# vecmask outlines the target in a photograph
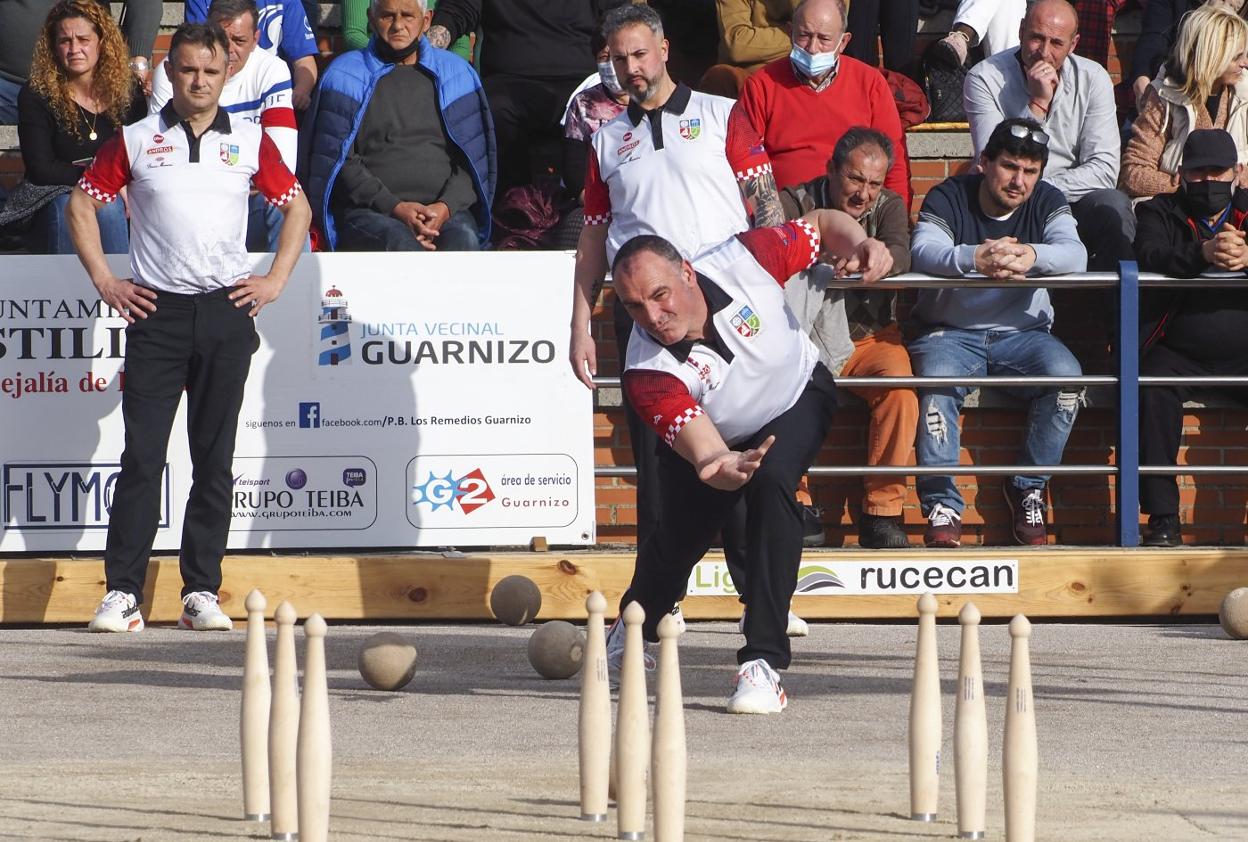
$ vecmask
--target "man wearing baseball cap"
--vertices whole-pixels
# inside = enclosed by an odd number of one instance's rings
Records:
[[[1150,199],[1137,207],[1138,225],[1135,246],[1140,271],[1163,273],[1177,279],[1193,278],[1207,272],[1243,272],[1248,265],[1248,246],[1243,228],[1248,211],[1248,193],[1238,186],[1243,169],[1232,136],[1222,129],[1192,130],[1184,144],[1179,191]],[[1141,376],[1248,376],[1248,300],[1241,289],[1204,288],[1180,283],[1170,287],[1141,290]],[[1149,386],[1140,388],[1140,464],[1175,466],[1182,435],[1183,404],[1201,391],[1185,386]],[[1140,476],[1140,509],[1150,516],[1144,545],[1165,547],[1182,545],[1177,477],[1165,475]]]

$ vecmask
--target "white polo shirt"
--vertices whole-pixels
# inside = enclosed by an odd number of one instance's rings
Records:
[[[169,103],[161,112],[125,127],[103,145],[77,185],[96,200],[113,202],[125,186],[131,220],[130,257],[135,282],[153,289],[186,294],[205,293],[236,283],[250,274],[251,268],[245,245],[249,195],[253,186],[276,208],[286,204],[298,195],[302,188],[283,162],[273,141],[255,124],[233,118],[220,108],[212,124],[197,139]]]
[[[635,410],[671,446],[686,423],[703,414],[708,415],[729,446],[744,441],[796,403],[818,361],[818,351],[785,303],[782,287],[790,276],[815,264],[820,252],[820,235],[808,222],[798,219],[780,226],[743,232],[692,262],[711,317],[714,335],[663,346],[635,322],[630,336],[622,384]]]
[[[647,112],[631,101],[627,109],[592,135],[593,154],[588,158],[584,205],[586,225],[608,224],[607,255],[609,264],[622,244],[640,234],[656,234],[670,241],[688,259],[748,228],[750,223],[736,182],[771,170],[761,139],[743,116],[734,117],[732,100],[693,91],[681,83],[662,107]]]
[[[292,84],[290,72],[286,63],[272,54],[256,48],[239,72],[226,80],[218,105],[232,116],[261,126],[277,146],[287,167],[293,171],[297,165],[297,150],[298,142],[296,118],[292,101]],[[166,69],[168,64],[167,60],[152,73],[152,93],[149,99],[149,114],[159,113],[172,97],[172,87]]]

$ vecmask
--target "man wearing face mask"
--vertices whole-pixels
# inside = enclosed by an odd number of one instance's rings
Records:
[[[777,184],[781,189],[820,177],[837,141],[852,126],[864,126],[882,132],[891,142],[896,154],[883,185],[904,198],[908,208],[911,198],[905,142],[894,96],[879,70],[842,54],[851,37],[846,31],[846,10],[843,0],[803,0],[794,12],[791,29],[791,53],[786,57],[769,63],[746,82],[737,105],[763,138]]]
[[[1140,270],[1188,279],[1210,271],[1243,272],[1248,266],[1248,250],[1244,230],[1248,209],[1248,193],[1234,185],[1241,170],[1233,138],[1221,128],[1191,131],[1184,145],[1180,189],[1174,194],[1162,194],[1139,205],[1135,247]],[[1242,376],[1248,374],[1248,301],[1241,290],[1179,286],[1142,290],[1140,334],[1143,352],[1139,374],[1151,376]],[[1181,441],[1184,403],[1202,391],[1182,386],[1147,386],[1140,389],[1140,464],[1175,465]],[[1141,510],[1149,516],[1145,546],[1181,546],[1178,484],[1175,476],[1142,475],[1139,482]]]
[[[1119,260],[1131,259],[1136,220],[1128,198],[1116,188],[1120,165],[1120,139],[1113,85],[1106,69],[1072,52],[1079,42],[1077,11],[1065,0],[1039,0],[1029,8],[1020,26],[1020,46],[996,54],[970,69],[962,91],[976,158],[981,154],[991,134],[1004,118],[1025,118],[1038,121],[1050,138],[1048,163],[1043,180],[1061,190],[1070,205],[1082,240],[1089,252],[1089,269],[1096,271],[1115,271]]]

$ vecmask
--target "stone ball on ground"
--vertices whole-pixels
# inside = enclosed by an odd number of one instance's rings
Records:
[[[542,624],[530,638],[527,649],[529,661],[536,671],[546,679],[565,679],[576,675],[581,668],[584,654],[585,636],[579,628],[565,621],[553,621]]]
[[[1222,627],[1232,639],[1248,639],[1248,587],[1242,587],[1232,590],[1222,601],[1219,613],[1219,619]]]
[[[381,632],[370,636],[364,643],[358,655],[358,667],[363,680],[372,687],[379,690],[393,691],[401,689],[411,681],[416,669],[417,651],[415,645],[405,636],[392,632]]]
[[[522,575],[509,575],[496,583],[490,594],[490,607],[493,614],[499,621],[512,626],[524,625],[534,620],[541,607],[542,601],[541,591],[532,580]]]

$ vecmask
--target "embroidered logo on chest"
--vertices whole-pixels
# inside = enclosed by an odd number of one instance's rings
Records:
[[[697,140],[701,133],[701,122],[700,118],[692,118],[679,121],[679,135],[686,140]]]
[[[744,338],[751,339],[761,332],[761,321],[757,313],[755,313],[749,305],[743,305],[739,311],[731,317],[730,322],[734,329]]]
[[[240,155],[239,146],[236,144],[220,143],[220,160],[228,166],[234,166],[238,164]]]

